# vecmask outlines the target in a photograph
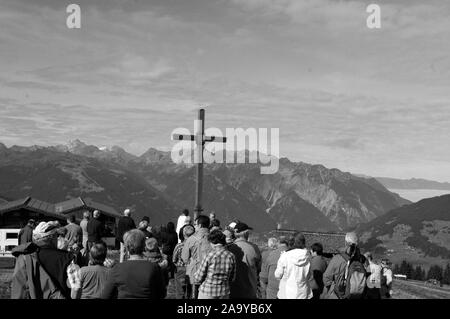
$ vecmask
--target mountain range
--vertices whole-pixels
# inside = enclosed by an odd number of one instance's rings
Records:
[[[362,247],[367,250],[374,251],[381,255],[390,255],[399,262],[404,258],[413,261],[428,262],[437,258],[450,259],[450,194],[436,197],[421,200],[421,201],[394,209],[387,213],[368,222],[359,226],[357,230],[361,237],[362,243]]]
[[[174,164],[169,153],[151,148],[140,156],[129,154],[120,147],[102,148],[75,140],[67,144],[47,147],[37,146],[26,147],[18,146],[7,147],[0,143],[0,195],[7,198],[16,198],[31,196],[51,202],[61,201],[69,198],[81,196],[111,205],[120,211],[126,207],[134,207],[136,211],[135,217],[149,216],[154,223],[165,223],[169,220],[175,220],[181,209],[193,207],[195,192],[195,167],[191,164]],[[410,202],[391,192],[374,178],[363,178],[335,169],[329,169],[323,166],[291,161],[286,158],[280,158],[278,172],[271,175],[260,175],[260,164],[205,164],[204,177],[204,212],[214,211],[220,220],[227,222],[235,218],[245,221],[258,231],[270,230],[277,227],[304,230],[329,231],[339,231],[350,229],[383,215],[387,212]]]
[[[383,177],[376,177],[376,179],[388,189],[422,189],[445,190],[450,190],[450,183],[446,182],[439,182],[423,179],[411,178],[413,179],[398,179]]]

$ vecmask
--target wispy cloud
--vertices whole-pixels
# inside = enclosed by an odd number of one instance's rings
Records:
[[[450,141],[450,61],[449,54],[450,4],[444,1],[380,0],[383,27],[379,30],[366,29],[367,1],[303,0],[188,0],[160,1],[78,0],[82,10],[82,29],[70,30],[65,27],[65,3],[54,0],[34,2],[23,0],[3,0],[0,4],[0,91],[0,140],[9,144],[53,144],[76,138],[98,145],[118,144],[139,155],[149,147],[171,148],[170,133],[176,127],[193,128],[196,107],[207,104],[207,127],[280,127],[281,154],[292,159],[322,164],[369,175],[404,177],[421,177],[450,181],[450,152],[446,146]]]

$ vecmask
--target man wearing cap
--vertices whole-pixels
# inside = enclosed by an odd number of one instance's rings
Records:
[[[340,254],[336,254],[331,260],[327,268],[324,273],[323,278],[325,288],[326,296],[325,294],[326,299],[339,299],[343,297],[338,295],[336,284],[342,281],[345,276],[346,269],[348,261],[358,261],[365,265],[366,263],[366,259],[360,252],[358,245],[358,238],[355,232],[351,232],[346,234],[345,239],[345,246]]]
[[[235,299],[257,299],[258,279],[258,275],[261,270],[261,254],[259,248],[255,245],[249,242],[248,240],[251,228],[246,224],[241,222],[237,222],[234,227],[234,230],[236,238],[233,244],[231,244],[226,248],[235,255],[236,263],[236,278],[231,285],[231,289],[230,298]]]
[[[67,284],[72,267],[76,267],[74,260],[74,255],[67,251],[57,249],[58,237],[62,228],[56,220],[50,222],[41,222],[33,231],[33,242],[20,245],[13,249],[12,255],[17,258],[11,284],[11,299],[70,299],[70,289]]]
[[[134,221],[131,217],[131,210],[127,208],[127,209],[124,210],[123,214],[124,216],[120,218],[118,222],[116,238],[120,243],[120,258],[119,262],[122,263],[124,260],[125,255],[125,251],[123,239],[123,235],[128,231],[136,228],[135,222]]]
[[[34,227],[35,223],[34,219],[29,219],[27,223],[24,228],[21,229],[18,236],[18,243],[19,245],[24,244],[30,242],[32,242],[32,234]]]

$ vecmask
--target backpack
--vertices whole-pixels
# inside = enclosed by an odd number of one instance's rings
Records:
[[[363,264],[360,260],[351,258],[341,255],[344,260],[346,260],[346,265],[344,273],[339,279],[335,286],[335,292],[337,296],[341,299],[361,299],[365,291],[366,285],[366,279],[367,273]]]

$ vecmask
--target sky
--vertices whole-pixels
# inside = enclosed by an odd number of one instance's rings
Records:
[[[201,106],[206,108],[206,127],[227,128],[280,128],[280,155],[291,159],[365,175],[401,178],[423,178],[450,182],[450,1],[376,0],[125,0],[0,0],[0,141],[6,145],[55,145],[77,139],[99,146],[118,145],[138,156],[151,147],[168,150],[175,144],[170,140],[171,132],[178,127],[193,129],[197,109]],[[81,29],[68,29],[66,8],[72,2],[81,7]],[[368,29],[366,8],[372,2],[381,7],[381,29]]]

